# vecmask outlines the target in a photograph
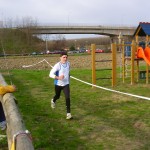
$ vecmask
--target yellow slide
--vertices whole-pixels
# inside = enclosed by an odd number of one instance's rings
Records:
[[[148,47],[147,47],[143,50],[142,46],[141,48],[140,46],[137,51],[137,58],[143,58],[148,65],[150,65],[150,48]]]

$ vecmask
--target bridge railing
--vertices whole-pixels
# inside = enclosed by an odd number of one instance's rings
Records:
[[[7,135],[8,145],[9,150],[34,150],[34,148],[32,142],[31,134],[29,132],[26,128],[23,122],[22,118],[20,114],[17,106],[15,102],[15,98],[12,93],[7,93],[3,96],[0,95],[0,101],[2,104],[6,118],[7,123],[7,127],[6,131]],[[7,85],[7,84],[4,79],[2,75],[0,73],[0,85]]]

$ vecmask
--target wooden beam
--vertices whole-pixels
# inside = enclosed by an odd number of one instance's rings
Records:
[[[112,86],[113,88],[116,84],[116,78],[117,74],[116,67],[117,62],[116,57],[117,59],[116,55],[117,51],[116,48],[117,50],[116,45],[116,43],[112,43],[111,45],[112,55]]]
[[[96,85],[96,72],[95,59],[95,55],[96,45],[95,44],[91,44],[91,48],[92,52],[91,51],[92,55],[92,84]],[[92,87],[94,87],[93,85]]]
[[[3,96],[0,95],[0,100],[3,106],[4,112],[6,117],[7,125],[7,134],[8,144],[9,150],[10,150],[13,143],[13,139],[15,136],[16,134],[15,145],[16,149],[14,150],[34,150],[34,149],[30,136],[31,135],[26,132],[27,129],[26,129],[21,116],[19,112],[18,108],[15,102],[15,98],[12,93],[8,93]],[[1,74],[0,75],[0,85],[7,85],[7,84]]]

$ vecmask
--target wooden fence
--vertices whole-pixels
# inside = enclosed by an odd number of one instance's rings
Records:
[[[27,129],[26,128],[23,122],[22,118],[20,114],[17,106],[15,102],[15,98],[12,93],[8,93],[3,96],[0,96],[0,100],[2,104],[6,118],[7,124],[7,129],[6,134],[7,132],[8,148],[10,150],[34,150],[34,148],[32,142],[31,135]],[[0,85],[7,85],[7,84],[4,79],[2,75],[0,73]]]

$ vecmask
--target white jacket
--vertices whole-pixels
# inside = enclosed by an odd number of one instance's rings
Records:
[[[70,80],[70,64],[67,60],[67,62],[63,64],[60,62],[56,63],[53,68],[52,68],[50,72],[49,77],[56,79],[54,81],[54,84],[60,86],[64,86],[68,84],[69,84]],[[64,79],[60,80],[54,78],[56,77],[54,76],[61,76],[59,75],[64,75]]]

